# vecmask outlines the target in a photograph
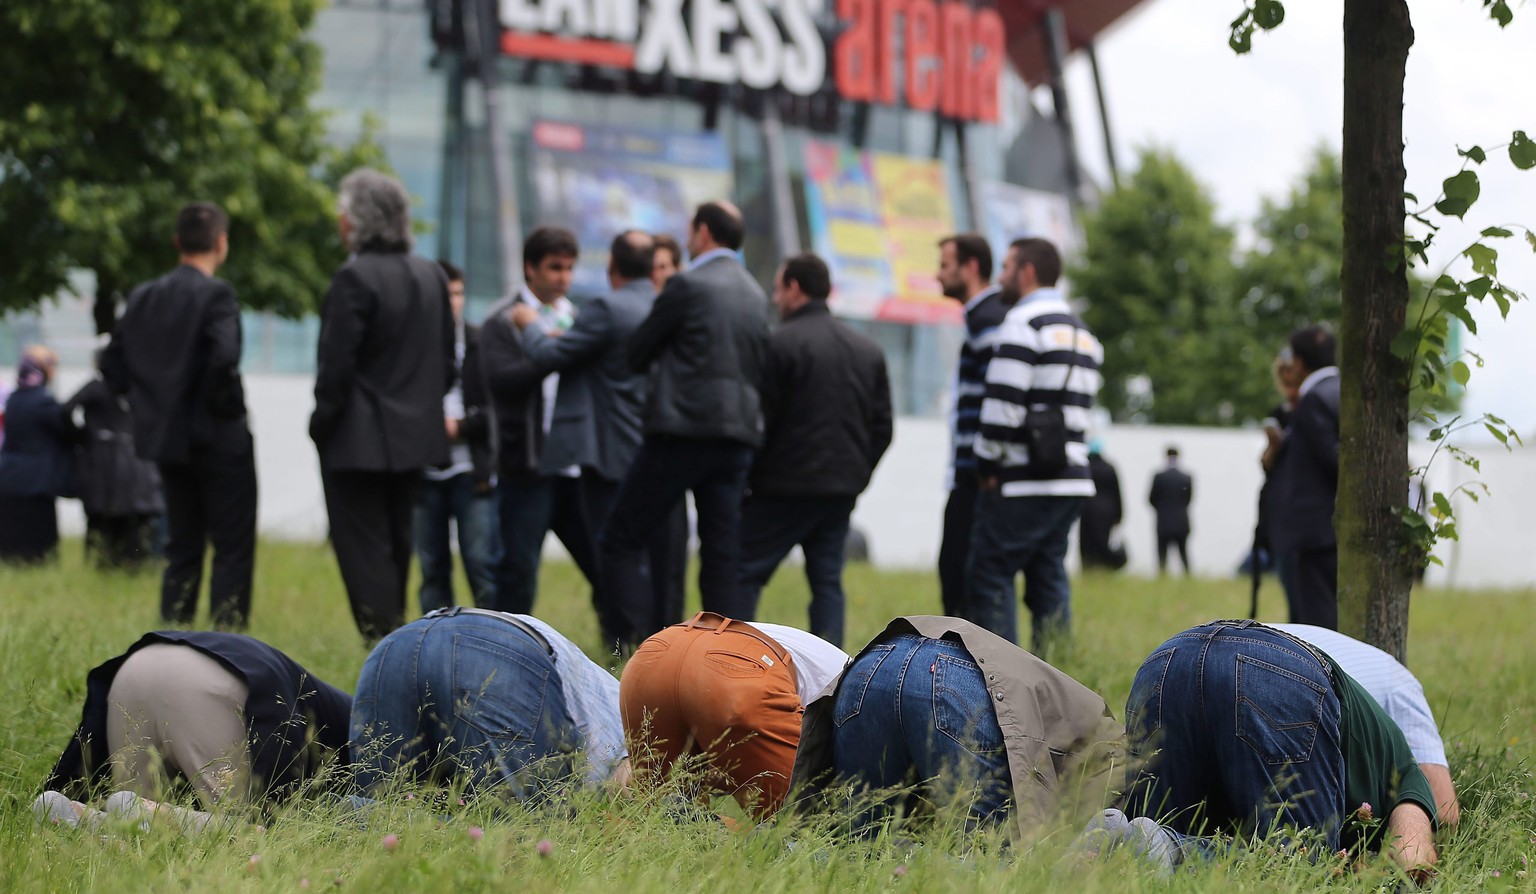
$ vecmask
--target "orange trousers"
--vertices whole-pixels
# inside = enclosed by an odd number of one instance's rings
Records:
[[[787,795],[804,714],[791,655],[772,638],[745,623],[703,611],[687,622],[669,627],[647,639],[634,654],[621,677],[620,700],[623,722],[636,772],[657,779],[684,757],[703,756],[705,787],[711,792],[731,794],[741,806],[763,819],[777,811]]]

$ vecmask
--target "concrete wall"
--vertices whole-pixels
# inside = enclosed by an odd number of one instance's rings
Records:
[[[1161,467],[1164,449],[1171,444],[1180,447],[1183,467],[1195,477],[1190,553],[1198,575],[1231,576],[1251,543],[1262,476],[1258,461],[1264,438],[1257,430],[1111,426],[1099,432],[1105,454],[1119,471],[1125,505],[1124,537],[1132,574],[1155,574],[1154,518],[1146,499],[1152,475]],[[1478,502],[1457,498],[1461,542],[1443,545],[1439,551],[1447,566],[1430,568],[1430,582],[1469,587],[1536,587],[1536,562],[1528,552],[1527,508],[1536,504],[1536,454],[1518,447],[1511,454],[1496,446],[1476,446],[1483,468],[1479,475],[1441,456],[1430,472],[1431,485],[1441,491],[1478,478],[1492,491]],[[943,420],[905,418],[897,421],[895,441],[854,513],[854,523],[868,535],[873,562],[885,568],[933,569],[940,544],[948,431]],[[276,539],[315,541],[325,536],[326,519],[316,456],[306,430],[312,406],[312,381],[309,377],[254,375],[245,377],[258,457],[259,523],[263,535]],[[69,532],[83,531],[83,516],[76,501],[61,502],[61,522]],[[57,391],[62,400],[86,379],[83,370],[63,371]],[[1415,454],[1427,453],[1427,445],[1415,444]]]

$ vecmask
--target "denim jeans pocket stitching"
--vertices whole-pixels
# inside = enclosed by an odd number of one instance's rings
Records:
[[[1236,657],[1234,686],[1235,694],[1234,715],[1237,737],[1251,748],[1267,765],[1280,766],[1310,762],[1312,757],[1322,714],[1322,703],[1328,691],[1326,686],[1293,671],[1244,655]],[[1244,678],[1255,672],[1274,674],[1311,691],[1310,720],[1277,720],[1273,706],[1267,711],[1263,703],[1245,694]],[[1246,704],[1257,720],[1262,720],[1263,732],[1273,735],[1259,736],[1260,730],[1250,730],[1245,722],[1250,719],[1249,712],[1243,709]],[[1254,679],[1251,685],[1272,693],[1274,688]],[[1280,741],[1279,736],[1274,734],[1285,734],[1290,741]]]
[[[1162,705],[1167,676],[1178,647],[1169,647],[1153,653],[1143,662],[1142,668],[1162,659],[1162,666],[1153,685],[1145,700],[1138,704],[1128,701],[1125,722],[1128,735],[1133,743],[1141,739],[1150,737],[1162,729],[1163,724]],[[1152,723],[1145,723],[1140,720],[1140,715],[1147,713],[1148,705],[1154,705]],[[1133,683],[1132,695],[1134,698],[1135,690]]]
[[[876,674],[895,648],[894,644],[886,643],[868,648],[849,668],[838,685],[834,699],[834,711],[833,722],[835,727],[841,727],[860,713],[871,682]],[[851,687],[858,687],[857,696],[851,693]]]
[[[987,716],[986,712],[991,711],[991,692],[978,665],[967,659],[941,654],[934,661],[933,700],[933,715],[934,729],[975,756],[994,755],[1003,751],[1006,747],[999,727],[996,747],[980,747],[980,732],[990,718],[992,726],[998,724],[995,715]],[[957,722],[944,695],[954,693],[956,702],[962,702],[958,687],[947,684],[948,675],[956,671],[975,673],[985,699],[980,703],[984,709],[971,716],[969,712],[956,708],[958,718],[963,716],[963,722]]]
[[[545,695],[552,676],[551,668],[542,666],[527,656],[484,637],[455,633],[453,642],[452,693],[454,716],[488,737],[500,740],[532,740],[543,718]],[[526,691],[514,697],[504,697],[505,687],[497,683],[494,676],[471,685],[469,680],[463,679],[461,655],[462,651],[477,651],[493,657],[499,661],[516,664],[532,677]],[[522,725],[517,729],[495,730],[482,720],[476,710],[483,702],[498,706],[506,716],[518,718]]]

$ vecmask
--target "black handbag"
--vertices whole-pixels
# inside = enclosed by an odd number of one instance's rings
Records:
[[[1024,423],[1024,434],[1029,453],[1029,470],[1034,476],[1046,477],[1055,475],[1068,467],[1067,447],[1068,437],[1062,400],[1052,404],[1037,404],[1029,407]],[[1075,358],[1062,389],[1058,392],[1064,399],[1069,390],[1077,366]],[[1072,347],[1075,355],[1078,329],[1074,324]]]

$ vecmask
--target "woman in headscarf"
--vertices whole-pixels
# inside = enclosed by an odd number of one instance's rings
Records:
[[[73,496],[73,446],[75,431],[65,410],[47,389],[57,365],[57,356],[45,346],[33,345],[25,349],[18,368],[16,389],[5,402],[6,438],[0,449],[0,562],[34,562],[46,560],[56,554],[58,535],[55,501],[60,496]]]

